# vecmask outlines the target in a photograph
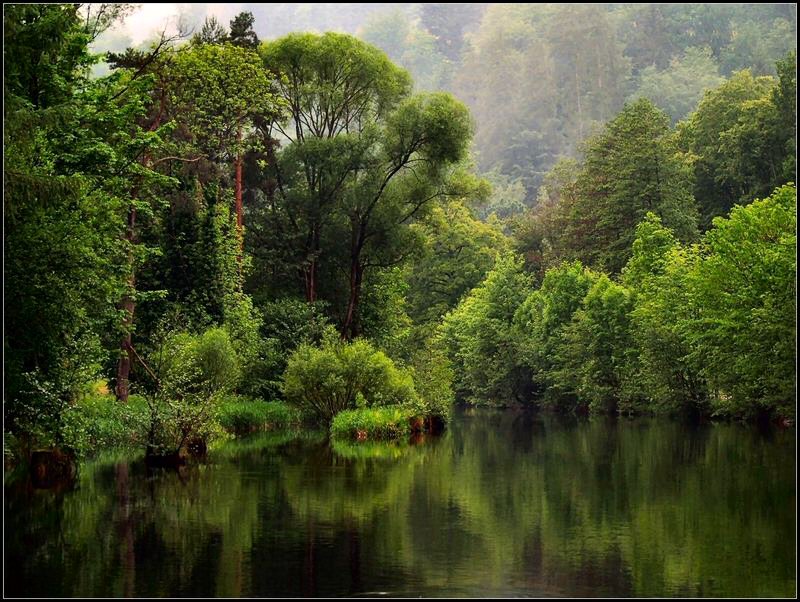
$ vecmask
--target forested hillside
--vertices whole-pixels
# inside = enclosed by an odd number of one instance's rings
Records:
[[[453,400],[501,405],[519,404],[562,412],[683,413],[701,417],[794,419],[796,332],[796,8],[792,5],[422,5],[374,12],[353,35],[335,32],[264,35],[258,25],[272,10],[243,11],[227,23],[208,19],[192,33],[102,55],[89,50],[126,13],[122,5],[52,5],[8,5],[4,8],[5,430],[21,447],[56,445],[81,453],[121,438],[144,445],[153,457],[209,441],[238,420],[264,423],[268,411],[288,422],[323,425],[345,436],[392,436],[446,422]],[[101,60],[110,66],[108,76],[91,75]]]
[[[421,89],[449,89],[467,104],[477,120],[475,144],[479,169],[484,172],[493,171],[524,183],[526,205],[532,205],[544,176],[561,157],[577,157],[583,140],[622,109],[624,103],[645,96],[668,114],[673,123],[689,116],[707,89],[716,87],[739,70],[748,69],[754,77],[776,74],[775,62],[796,47],[796,6],[789,4],[460,4],[424,4],[419,9],[373,14],[360,30],[361,37],[385,50],[392,59],[409,69]]]

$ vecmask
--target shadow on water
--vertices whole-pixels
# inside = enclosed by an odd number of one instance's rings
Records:
[[[264,433],[209,449],[207,459],[174,469],[149,469],[141,459],[107,458],[81,465],[72,489],[55,491],[6,482],[5,510],[6,594],[30,596],[490,596],[792,596],[795,591],[795,431],[730,424],[693,425],[662,419],[556,417],[527,410],[456,409],[452,425],[439,436],[417,438],[406,444],[330,442],[324,433]]]

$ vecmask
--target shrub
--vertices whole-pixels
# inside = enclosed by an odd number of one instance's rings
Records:
[[[287,359],[298,346],[304,343],[319,343],[328,324],[323,302],[311,303],[297,299],[288,298],[261,303],[260,338],[257,342],[249,345],[248,361],[245,367],[245,375],[238,390],[248,396],[270,399],[281,395],[282,376],[287,364]]]
[[[214,433],[216,425],[214,418],[215,410],[222,396],[236,385],[240,375],[239,359],[227,332],[221,328],[212,328],[200,335],[181,333],[168,336],[159,355],[161,360],[158,366],[160,385],[156,393],[148,397],[150,413],[150,424],[147,446],[150,454],[159,455],[177,452],[192,439],[209,439]]]
[[[332,437],[355,439],[390,439],[408,436],[411,430],[410,423],[415,414],[414,409],[397,406],[386,406],[373,408],[360,408],[342,411],[336,415],[331,423],[330,431]]]
[[[411,375],[397,367],[383,352],[375,350],[370,343],[362,339],[344,343],[333,337],[328,337],[319,348],[306,344],[300,346],[290,358],[284,376],[283,390],[287,400],[296,407],[313,414],[319,422],[329,422],[339,412],[359,406],[403,405],[417,402],[417,397]]]
[[[226,297],[224,304],[225,311],[224,320],[224,327],[228,334],[241,363],[242,375],[239,380],[237,390],[246,395],[255,397],[272,396],[277,392],[269,384],[279,360],[275,342],[263,336],[261,332],[263,325],[262,318],[253,306],[251,298],[243,293],[235,293]]]
[[[266,402],[238,397],[231,397],[224,400],[220,405],[217,412],[217,421],[224,430],[235,433],[244,433],[259,430],[287,428],[300,424],[302,420],[300,412],[284,403],[279,401]]]

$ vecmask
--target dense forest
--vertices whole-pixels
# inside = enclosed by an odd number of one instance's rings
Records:
[[[446,424],[453,402],[524,406],[565,413],[672,414],[701,418],[794,420],[796,375],[796,6],[786,4],[424,5],[372,8],[352,32],[279,32],[283,7],[242,11],[225,24],[214,18],[139,46],[97,53],[94,49],[132,9],[129,5],[5,5],[4,9],[4,411],[7,454],[53,445],[79,455],[125,440],[147,448],[148,457],[165,457],[268,422],[322,425],[343,438],[390,437]]]

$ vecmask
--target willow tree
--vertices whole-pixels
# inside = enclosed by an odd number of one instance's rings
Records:
[[[322,234],[349,180],[360,167],[371,144],[365,137],[411,89],[410,75],[392,63],[381,51],[351,36],[334,33],[321,34],[292,34],[261,46],[262,57],[267,68],[284,76],[279,82],[279,91],[289,108],[289,119],[268,129],[267,135],[277,137],[282,145],[278,159],[272,167],[272,175],[277,183],[275,193],[288,214],[307,300],[311,303],[317,299]]]
[[[463,193],[451,178],[453,166],[463,158],[471,132],[471,124],[467,108],[449,94],[435,93],[413,96],[405,99],[372,134],[374,140],[365,159],[343,201],[341,209],[348,225],[349,241],[349,296],[342,326],[342,335],[349,338],[360,335],[358,312],[364,275],[367,268],[384,268],[399,264],[408,258],[414,249],[414,232],[408,227],[414,219],[422,216],[437,201],[451,195]]]
[[[424,208],[444,194],[449,167],[461,159],[472,130],[467,109],[447,94],[411,95],[411,79],[406,71],[394,65],[380,50],[345,34],[327,33],[322,35],[292,34],[261,47],[266,68],[281,74],[280,91],[289,107],[290,119],[265,132],[281,144],[268,170],[275,181],[274,194],[286,216],[307,301],[318,300],[320,263],[323,255],[348,275],[345,310],[340,313],[344,338],[358,335],[358,308],[365,269],[372,267],[387,267],[402,262],[409,235],[408,225]]]

